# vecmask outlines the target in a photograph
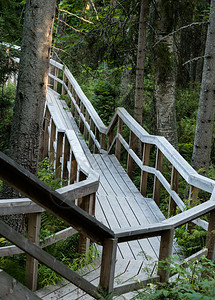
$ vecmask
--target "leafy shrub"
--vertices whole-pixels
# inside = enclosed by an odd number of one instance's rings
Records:
[[[215,299],[215,264],[209,260],[203,257],[199,260],[193,260],[189,262],[185,265],[181,265],[177,264],[173,258],[167,261],[171,264],[169,268],[172,274],[177,274],[174,279],[167,283],[162,283],[150,284],[136,297],[133,299],[172,299],[177,300],[182,299],[189,300],[187,299],[198,300],[211,300]]]

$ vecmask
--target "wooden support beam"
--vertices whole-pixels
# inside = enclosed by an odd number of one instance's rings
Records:
[[[127,172],[128,176],[132,179],[133,167],[133,163],[134,161],[132,157],[128,154],[127,163]],[[131,131],[130,130],[129,145],[129,149],[134,150],[135,150],[135,144],[137,139],[135,134]]]
[[[62,95],[65,95],[65,88],[63,84],[62,85],[62,92],[61,90]],[[66,83],[66,75],[67,74],[63,73],[63,83]]]
[[[66,101],[69,108],[70,100],[72,103],[72,100],[70,98],[69,92],[67,95],[67,101]],[[71,91],[71,83],[72,82],[68,81],[68,91]]]
[[[179,175],[178,171],[176,170],[174,166],[172,166],[171,181],[171,190],[176,191],[174,192],[178,193],[178,189]],[[168,216],[169,217],[175,215],[176,211],[176,208],[177,206],[173,198],[170,195],[169,199]]]
[[[117,239],[105,239],[103,244],[102,259],[101,266],[100,281],[99,285],[100,285],[102,289],[109,293],[113,292],[114,282],[115,265],[116,259],[117,243]]]
[[[36,291],[37,287],[38,267],[38,261],[28,254],[26,257],[26,275],[25,279],[26,285],[30,290],[35,291]],[[41,216],[41,213],[34,213],[28,215],[28,239],[32,242],[37,245],[39,245],[40,239]]]
[[[59,70],[56,66],[55,68],[55,77],[58,78],[59,74]],[[57,91],[58,81],[56,80],[54,80],[54,90]]]
[[[66,135],[65,134],[64,147],[63,163],[63,170],[62,174],[64,180],[68,180],[69,174],[67,167],[67,162],[69,161],[70,157],[70,145]]]
[[[94,134],[95,126],[94,122],[91,117],[90,122],[90,129]],[[89,139],[89,145],[88,146],[91,151],[93,147],[93,140],[90,134]]]
[[[84,130],[84,123],[81,117],[80,116],[79,123],[79,129],[82,134],[83,134]],[[83,116],[84,114],[84,106],[83,102],[81,102],[80,107],[80,111]]]
[[[215,210],[212,210],[210,214],[210,217],[208,229],[208,233],[207,237],[206,248],[208,248],[208,251],[207,258],[213,261],[215,261]]]
[[[121,152],[121,143],[119,139],[117,138],[116,142],[116,146],[115,155],[119,162],[120,162]],[[121,118],[120,119],[118,115],[118,119],[117,134],[122,134],[123,124],[123,122]]]
[[[158,176],[155,176],[154,183],[153,194],[153,198],[157,205],[159,206],[160,202],[160,192],[161,184],[158,178],[156,177]],[[163,154],[158,148],[157,150],[156,164],[156,168],[158,171],[162,171],[163,159]]]
[[[84,139],[87,140],[88,138],[88,130],[86,124],[84,127]],[[87,124],[89,123],[89,118],[90,116],[88,111],[86,111],[85,119]]]
[[[57,132],[57,143],[56,160],[56,166],[55,177],[57,178],[61,178],[61,175],[62,167],[60,159],[61,159],[63,152],[63,143],[64,133],[62,132]]]
[[[77,174],[78,166],[77,162],[73,153],[71,153],[71,157],[70,170],[70,184],[73,184],[77,179]]]
[[[101,149],[105,149],[105,145],[106,135],[103,133],[101,133],[101,139],[100,143]]]
[[[172,252],[173,241],[174,233],[174,228],[171,229],[163,232],[162,231],[161,237],[160,248],[159,257],[158,274],[160,277],[160,281],[163,282],[167,282],[169,279],[170,272],[168,268],[168,262],[165,260],[167,259],[171,256]]]
[[[54,122],[52,118],[51,123],[51,129],[50,142],[49,157],[49,164],[51,165],[53,162],[55,157],[55,153],[54,144],[56,137],[56,127]]]
[[[145,198],[147,195],[147,188],[148,176],[148,172],[142,170],[141,173],[140,192]],[[146,143],[144,143],[143,154],[143,159],[142,161],[143,165],[148,166],[149,166],[150,154],[151,145]]]
[[[46,107],[46,111],[44,119],[42,136],[41,143],[41,156],[42,161],[45,157],[48,157],[49,138],[48,128],[50,123],[51,116],[49,111],[48,108],[49,107]]]

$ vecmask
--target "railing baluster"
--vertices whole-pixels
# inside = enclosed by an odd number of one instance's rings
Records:
[[[54,79],[54,90],[57,91],[58,83],[58,81]],[[58,78],[59,74],[59,70],[56,66],[55,68],[55,77]]]
[[[56,160],[56,170],[55,174],[56,178],[61,178],[61,173],[62,167],[60,159],[61,159],[63,150],[63,144],[64,132],[58,132],[57,135],[57,143]]]
[[[113,292],[114,280],[115,267],[116,259],[117,243],[117,239],[105,239],[103,245],[102,258],[100,278],[100,285],[102,289],[109,293]]]
[[[157,205],[159,206],[160,202],[160,192],[161,184],[157,177],[155,175],[154,183],[153,198]],[[158,149],[157,149],[156,166],[156,170],[161,171],[162,171],[163,157],[163,153]]]
[[[84,139],[87,140],[88,138],[88,130],[85,124],[84,129]],[[85,120],[88,125],[89,123],[89,118],[90,116],[88,111],[86,111]]]
[[[128,176],[132,179],[133,167],[133,162],[134,162],[132,157],[128,154],[127,163],[127,172]],[[136,135],[131,131],[130,130],[129,144],[129,148],[133,150],[135,150]]]
[[[51,123],[51,127],[50,142],[49,158],[49,161],[50,165],[52,164],[55,157],[55,153],[54,144],[56,136],[56,126],[52,118]]]
[[[25,279],[26,285],[30,290],[35,291],[37,288],[38,267],[38,261],[31,256],[27,254],[26,259],[26,275]],[[28,239],[32,242],[37,245],[39,245],[40,237],[41,216],[41,213],[33,213],[28,215]]]
[[[173,167],[175,166],[172,166],[171,183],[171,189],[177,193],[178,193],[178,189],[179,175],[178,171]],[[170,195],[169,199],[168,216],[169,217],[173,215],[175,215],[176,211],[176,206],[177,206],[175,202]]]
[[[160,280],[161,282],[165,282],[168,281],[170,272],[168,266],[168,262],[165,260],[167,259],[171,256],[172,252],[173,241],[174,233],[174,228],[171,229],[163,232],[162,232],[161,236],[160,249],[159,256],[158,275],[160,276]]]
[[[84,130],[84,123],[81,117],[80,116],[79,125],[79,129],[82,134]],[[81,114],[84,115],[84,106],[83,102],[81,102],[80,109]]]
[[[42,160],[46,157],[48,157],[48,153],[49,139],[49,134],[48,129],[50,122],[51,116],[49,111],[47,107],[44,119],[44,126],[42,134],[41,143],[41,152]]]
[[[62,95],[65,95],[65,89],[64,84],[63,84],[62,85],[62,92],[61,90]],[[63,74],[63,83],[64,83],[66,84],[66,76],[64,72]]]
[[[116,146],[115,155],[118,160],[119,161],[120,161],[121,151],[121,143],[117,137],[116,144]],[[117,130],[117,134],[122,134],[123,124],[123,123],[122,119],[118,116],[118,123]]]
[[[141,177],[140,190],[141,194],[145,197],[147,196],[147,188],[148,176],[148,172],[142,171],[141,172]],[[146,143],[144,144],[143,155],[143,165],[149,166],[150,154],[151,145]]]
[[[67,138],[67,136],[65,136],[64,148],[63,163],[63,179],[68,180],[68,176],[69,174],[68,175],[67,162],[69,161],[70,155],[70,146],[69,142]]]
[[[208,249],[208,251],[207,258],[213,261],[215,261],[215,228],[215,210],[212,210],[210,214],[209,224],[208,228],[208,232],[206,246]]]

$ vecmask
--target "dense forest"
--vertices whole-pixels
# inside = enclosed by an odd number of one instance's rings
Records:
[[[70,67],[73,73],[105,123],[108,124],[117,106],[124,106],[150,134],[157,134],[165,136],[188,161],[198,170],[211,173],[214,160],[214,99],[209,100],[212,104],[207,104],[210,114],[206,113],[207,120],[199,120],[200,124],[209,124],[210,128],[196,127],[198,105],[202,111],[200,101],[200,90],[209,88],[202,85],[203,64],[210,54],[205,55],[209,14],[209,1],[129,1],[57,1],[56,13],[53,36],[52,56]],[[25,8],[24,1],[1,1],[1,21],[0,25],[1,41],[8,42],[12,44],[20,45],[21,41],[23,20]],[[1,123],[1,149],[7,149],[5,140],[8,136],[11,116],[8,112],[9,99],[11,91],[5,92],[2,88],[1,111],[1,121],[5,118],[6,122]],[[1,52],[1,86],[6,81],[7,68],[12,68],[3,52]],[[208,137],[203,142],[203,135]],[[212,73],[209,77],[214,78]]]
[[[21,132],[21,125],[17,127],[17,121],[20,117],[20,110],[25,88],[21,85],[27,80],[35,83],[47,72],[49,55],[58,62],[67,65],[105,124],[108,126],[117,107],[124,107],[149,134],[164,136],[199,173],[215,179],[215,95],[214,91],[215,81],[215,1],[205,0],[107,0],[51,0],[45,4],[41,14],[34,15],[40,5],[33,7],[32,11],[28,10],[29,1],[19,0],[0,0],[0,151],[6,153],[55,189],[63,184],[56,179],[47,159],[38,163],[41,126],[39,122],[43,115],[44,105],[38,109],[37,103],[31,106],[36,110],[21,107],[22,114],[27,117],[22,124],[28,123],[23,136],[38,136],[28,143],[16,143],[17,137]],[[176,234],[178,244],[185,247],[183,256],[188,256],[205,246],[206,233],[197,226],[188,231],[186,226],[179,228]],[[32,52],[41,51],[41,61],[36,54],[31,65],[41,70],[32,77],[29,71],[24,68],[29,58],[28,51],[21,53],[20,81],[17,88],[11,84],[6,84],[10,73],[16,71],[17,66],[11,58],[20,56],[20,52],[14,49],[6,50],[5,43],[19,46]],[[76,270],[85,263],[86,257],[76,255],[78,240],[76,237],[47,250],[63,260],[67,254],[71,260],[67,265]],[[148,290],[141,299],[163,299],[165,292],[172,300],[176,294],[180,298],[177,285],[161,288],[154,297]],[[41,235],[47,236],[53,233],[53,227],[64,228],[64,224],[46,214],[42,219],[43,226]],[[44,266],[39,267],[40,286],[56,283],[60,278],[54,273],[50,273]],[[17,264],[22,265],[25,259],[21,256],[12,260],[0,259],[0,266],[13,274]],[[203,259],[201,266],[197,265],[198,273],[203,264],[204,276],[210,268],[208,261]],[[11,191],[0,183],[1,193],[11,195]],[[195,290],[195,279],[188,287],[185,279],[185,288]],[[36,35],[38,45],[43,41],[43,48],[34,45],[32,41]],[[22,282],[24,275],[17,271],[16,277]],[[45,86],[41,84],[41,98],[45,96]],[[136,144],[136,153],[142,152],[141,145]],[[200,202],[206,200],[206,196],[202,192]],[[99,255],[93,247],[90,254]],[[4,239],[0,240],[0,245],[6,243]],[[164,215],[167,209],[163,206],[162,211]],[[205,295],[209,297],[202,282]],[[183,268],[176,272],[187,272]],[[24,158],[25,149],[29,150]],[[215,278],[211,268],[211,277]],[[36,88],[32,93],[37,94]]]

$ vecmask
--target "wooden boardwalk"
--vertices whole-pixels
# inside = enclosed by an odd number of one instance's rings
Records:
[[[88,160],[90,165],[100,176],[100,183],[97,194],[96,199],[95,217],[101,222],[112,229],[127,228],[134,226],[156,223],[163,221],[165,218],[153,199],[144,198],[129,177],[114,155],[109,155],[104,151],[100,154],[92,154],[88,148],[66,104],[63,100],[58,101],[59,95],[49,88],[47,95],[47,103],[58,118],[60,127],[73,130],[76,134]],[[156,271],[154,267],[158,259],[160,243],[158,236],[146,239],[132,241],[118,244],[115,277],[115,286],[120,285],[126,282],[133,282],[148,277],[143,271],[145,267],[149,265]],[[52,286],[37,292],[38,296],[43,299],[94,299],[70,283],[64,282],[56,286]],[[99,279],[100,265],[98,261],[96,268],[87,269],[84,276],[94,284],[98,284]],[[132,298],[133,294],[128,294],[127,299]],[[173,254],[175,254],[177,248],[175,245]]]

